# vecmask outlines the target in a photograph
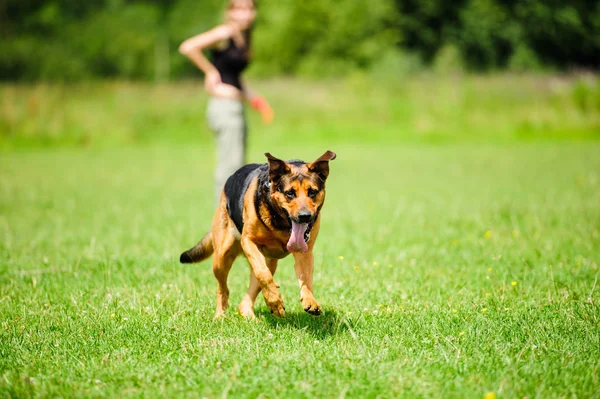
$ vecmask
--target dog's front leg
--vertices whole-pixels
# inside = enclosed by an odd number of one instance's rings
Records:
[[[273,275],[267,266],[265,257],[264,256],[253,241],[246,237],[241,239],[241,244],[245,254],[257,279],[260,284],[267,305],[271,312],[276,316],[283,317],[285,313],[283,301],[275,282],[274,283]]]
[[[312,251],[304,253],[294,253],[295,263],[295,270],[300,289],[300,298],[303,309],[308,313],[314,315],[320,315],[322,312],[322,308],[316,301],[313,294],[313,280],[314,260]]]

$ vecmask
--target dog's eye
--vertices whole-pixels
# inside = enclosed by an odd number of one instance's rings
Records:
[[[284,195],[289,199],[294,199],[296,196],[295,190],[291,189],[289,190],[284,192]]]
[[[308,191],[308,196],[311,198],[313,198],[318,194],[318,190],[312,189],[313,188],[309,188]]]

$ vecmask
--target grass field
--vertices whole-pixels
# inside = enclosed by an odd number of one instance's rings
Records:
[[[179,114],[138,100],[153,89],[134,86],[85,95],[87,89],[2,87],[15,95],[11,111],[4,95],[3,149],[0,155],[0,397],[214,397],[481,398],[494,392],[499,398],[588,398],[600,396],[600,313],[598,280],[600,257],[600,150],[598,109],[578,109],[573,83],[561,80],[566,94],[530,91],[524,81],[490,78],[489,91],[481,78],[466,81],[463,90],[479,86],[477,95],[459,92],[460,104],[451,106],[450,94],[440,88],[443,104],[431,104],[419,96],[434,83],[414,82],[404,103],[383,89],[371,88],[364,108],[345,96],[365,83],[325,86],[320,93],[291,81],[300,95],[295,109],[287,97],[277,123],[263,130],[254,119],[249,161],[262,162],[265,150],[279,157],[312,160],[328,149],[335,150],[315,260],[315,294],[326,314],[315,318],[302,311],[291,258],[281,262],[276,277],[286,304],[286,318],[274,318],[259,297],[256,321],[245,321],[234,312],[249,282],[246,260],[238,259],[230,276],[232,307],[224,320],[213,321],[216,284],[209,262],[180,266],[178,254],[196,242],[211,224],[213,144],[206,129],[194,137],[193,124],[202,125],[202,109],[192,121],[191,105]],[[53,103],[45,94],[63,91],[83,102],[66,104],[53,139],[37,128],[26,131],[28,95],[42,91],[37,104]],[[151,115],[150,108],[177,126],[171,138],[127,138],[127,110],[135,110],[137,104]],[[95,105],[100,124],[80,137],[79,112]],[[118,122],[109,119],[113,90],[132,96],[114,109]],[[262,86],[274,99],[284,98],[281,82]],[[186,89],[175,89],[158,103],[177,102]],[[101,135],[121,123],[123,131],[110,139]],[[529,126],[527,135],[518,126]]]

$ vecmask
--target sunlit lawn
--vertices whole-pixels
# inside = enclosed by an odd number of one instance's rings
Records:
[[[332,164],[320,236],[316,248],[315,293],[326,313],[317,319],[302,312],[291,258],[281,262],[277,275],[288,313],[283,320],[272,317],[260,297],[257,303],[258,320],[248,323],[234,312],[247,287],[249,272],[245,259],[238,260],[230,276],[232,307],[223,321],[212,321],[216,286],[209,262],[195,265],[179,265],[178,254],[196,242],[209,227],[212,214],[212,146],[209,134],[201,128],[198,139],[159,140],[150,144],[92,141],[90,147],[29,148],[20,142],[17,150],[0,153],[0,397],[180,397],[426,397],[483,398],[489,391],[506,398],[593,397],[600,395],[600,312],[597,281],[600,249],[600,142],[591,134],[597,114],[586,115],[586,133],[573,140],[563,134],[545,139],[538,130],[532,138],[496,133],[488,139],[465,137],[460,132],[438,140],[421,139],[413,128],[373,121],[375,138],[365,128],[370,111],[357,115],[354,137],[327,136],[327,130],[294,129],[293,112],[280,112],[280,123],[292,132],[287,140],[277,125],[262,130],[254,118],[249,161],[262,162],[264,151],[283,158],[313,159],[329,148],[339,155]],[[318,125],[307,105],[297,111],[301,126]],[[405,136],[395,138],[394,125]],[[202,109],[194,123],[202,124]],[[340,116],[342,127],[350,123]]]

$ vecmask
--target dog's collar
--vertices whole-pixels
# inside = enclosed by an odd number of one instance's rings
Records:
[[[312,229],[314,225],[314,221],[312,222],[310,222],[304,234],[304,240],[307,244],[309,242],[310,238],[310,234]],[[316,218],[315,219],[316,221]]]
[[[305,242],[309,243],[308,242],[310,239],[310,235],[311,231],[319,216],[321,208],[319,207],[317,210],[316,214],[312,222],[310,222],[304,235]]]

